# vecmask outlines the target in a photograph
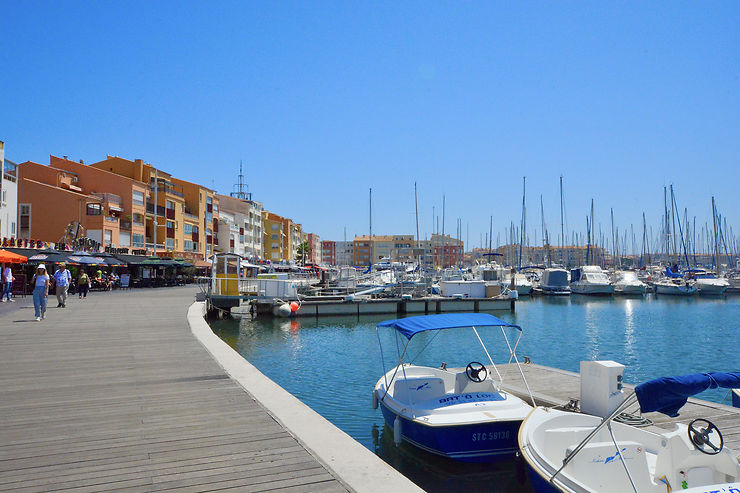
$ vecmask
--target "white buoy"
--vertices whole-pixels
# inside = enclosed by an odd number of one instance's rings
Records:
[[[286,317],[284,318],[290,317],[292,311],[290,305],[287,303],[283,303],[273,309],[275,315],[281,317]]]
[[[394,428],[394,442],[396,446],[400,445],[402,440],[401,429],[401,423],[400,418],[396,417],[393,428]]]
[[[372,395],[372,407],[373,409],[377,409],[378,407],[378,399],[377,394],[375,390],[373,390]]]

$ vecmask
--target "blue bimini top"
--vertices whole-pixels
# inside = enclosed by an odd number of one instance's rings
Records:
[[[377,327],[388,327],[393,328],[410,340],[416,334],[426,331],[468,327],[498,326],[515,328],[521,331],[521,327],[503,321],[489,314],[483,313],[458,313],[456,314],[448,314],[417,316],[385,321],[378,324]]]
[[[663,377],[646,382],[636,387],[635,390],[642,413],[656,411],[672,417],[678,416],[678,410],[686,403],[688,398],[710,388],[740,388],[740,372],[713,372],[709,373],[692,374],[676,377]]]

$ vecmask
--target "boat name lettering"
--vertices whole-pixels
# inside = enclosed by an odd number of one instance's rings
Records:
[[[740,489],[733,487],[727,488],[726,490],[723,486],[723,488],[715,490],[707,490],[702,493],[740,493]]]
[[[446,397],[439,399],[439,404],[448,405],[452,405],[461,403],[476,402],[492,400],[496,400],[497,394],[489,393],[472,393],[468,394],[462,394],[454,395]]]
[[[477,433],[472,433],[472,441],[474,442],[478,441],[497,440],[502,440],[510,438],[510,431],[498,431],[500,432]]]

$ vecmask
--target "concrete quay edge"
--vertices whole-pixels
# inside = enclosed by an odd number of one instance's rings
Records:
[[[351,490],[359,493],[383,491],[402,492],[424,492],[421,488],[291,394],[263,374],[215,334],[205,321],[205,302],[195,302],[189,307],[187,317],[191,332],[229,376],[258,401],[275,420],[279,423],[318,460],[328,468],[338,480]]]

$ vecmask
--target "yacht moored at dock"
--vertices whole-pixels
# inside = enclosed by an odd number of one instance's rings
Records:
[[[571,270],[571,275],[570,286],[572,294],[601,295],[608,296],[614,294],[614,287],[610,282],[606,274],[599,266],[593,265],[587,265],[580,268]]]
[[[539,284],[536,288],[536,292],[548,295],[570,295],[571,291],[568,279],[568,273],[565,269],[557,268],[548,268],[544,270]]]
[[[613,276],[614,294],[627,295],[641,295],[645,294],[647,290],[647,286],[645,283],[638,279],[637,273],[633,271],[616,271]]]

